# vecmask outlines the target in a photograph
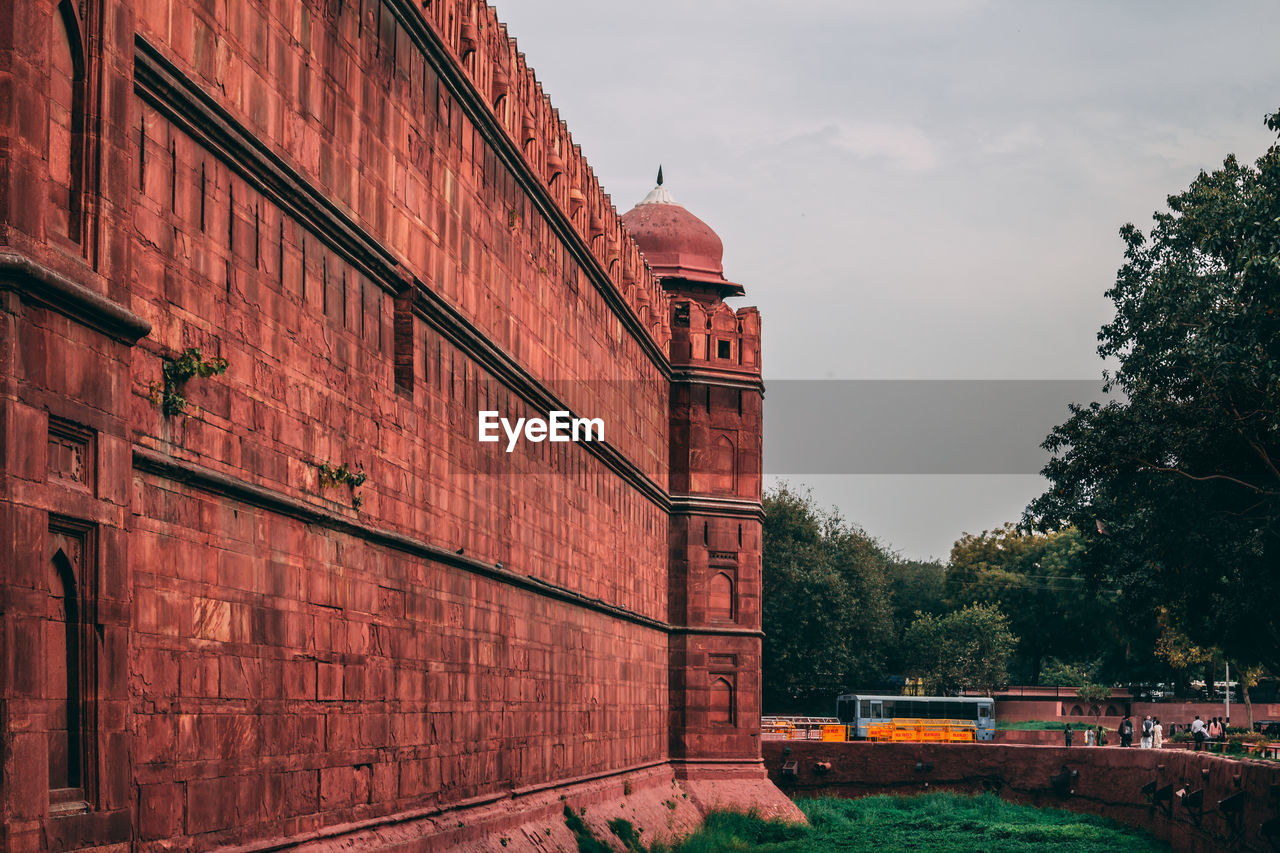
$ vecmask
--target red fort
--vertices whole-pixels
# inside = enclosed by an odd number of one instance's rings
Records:
[[[687,832],[715,805],[799,815],[764,775],[759,741],[761,500],[760,315],[722,301],[744,290],[724,277],[720,238],[659,186],[629,213],[619,215],[492,7],[462,0],[7,0],[0,8],[0,656],[0,850],[36,851],[573,849],[566,807],[605,837],[609,819],[626,818],[653,839]],[[480,443],[476,430],[480,410],[533,418],[558,410],[605,422],[605,442]]]

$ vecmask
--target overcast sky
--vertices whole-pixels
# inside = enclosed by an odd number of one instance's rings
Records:
[[[1123,258],[1118,228],[1131,220],[1145,231],[1154,209],[1231,151],[1251,162],[1271,143],[1262,116],[1280,107],[1280,2],[1245,3],[922,0],[911,2],[709,0],[626,3],[609,0],[495,0],[498,10],[621,213],[650,190],[659,162],[673,197],[717,230],[725,244],[724,269],[763,313],[766,382],[800,379],[1090,379],[1101,375],[1095,333],[1112,314],[1104,294]],[[955,538],[1014,519],[1044,483],[1034,474],[855,474],[835,459],[829,474],[777,470],[766,458],[766,469],[804,485],[905,557],[945,557]]]

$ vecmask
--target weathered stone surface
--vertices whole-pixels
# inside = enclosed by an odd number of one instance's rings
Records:
[[[521,826],[530,846],[543,818],[563,842],[562,790],[596,811],[629,787],[637,821],[656,834],[682,831],[716,802],[795,813],[764,777],[758,746],[761,399],[758,313],[724,306],[711,285],[655,276],[492,9],[455,0],[271,3],[13,0],[0,6],[0,137],[0,673],[0,850],[198,850],[266,844],[421,849],[492,845]],[[521,443],[514,451],[476,440],[480,409],[518,418],[562,409],[606,423],[604,444]],[[174,380],[172,363],[196,348],[208,374]],[[342,466],[367,476],[357,487],[321,476]]]

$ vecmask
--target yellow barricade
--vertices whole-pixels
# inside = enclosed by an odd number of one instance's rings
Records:
[[[902,742],[931,742],[935,743],[958,742],[976,742],[976,725],[973,721],[956,720],[912,719],[896,719],[886,723],[871,724],[868,729],[868,739],[875,741]]]

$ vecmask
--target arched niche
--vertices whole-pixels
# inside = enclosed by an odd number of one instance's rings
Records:
[[[713,676],[709,689],[708,712],[708,721],[711,726],[731,726],[735,724],[734,703],[734,687],[727,676]]]
[[[81,241],[84,156],[84,127],[86,83],[86,59],[80,18],[75,5],[69,0],[61,0],[54,14],[50,29],[50,63],[47,150],[49,177],[49,198],[47,231],[77,243]]]
[[[733,579],[728,572],[722,570],[714,573],[709,580],[707,586],[707,617],[709,621],[718,622],[732,622],[735,618],[735,585]]]

